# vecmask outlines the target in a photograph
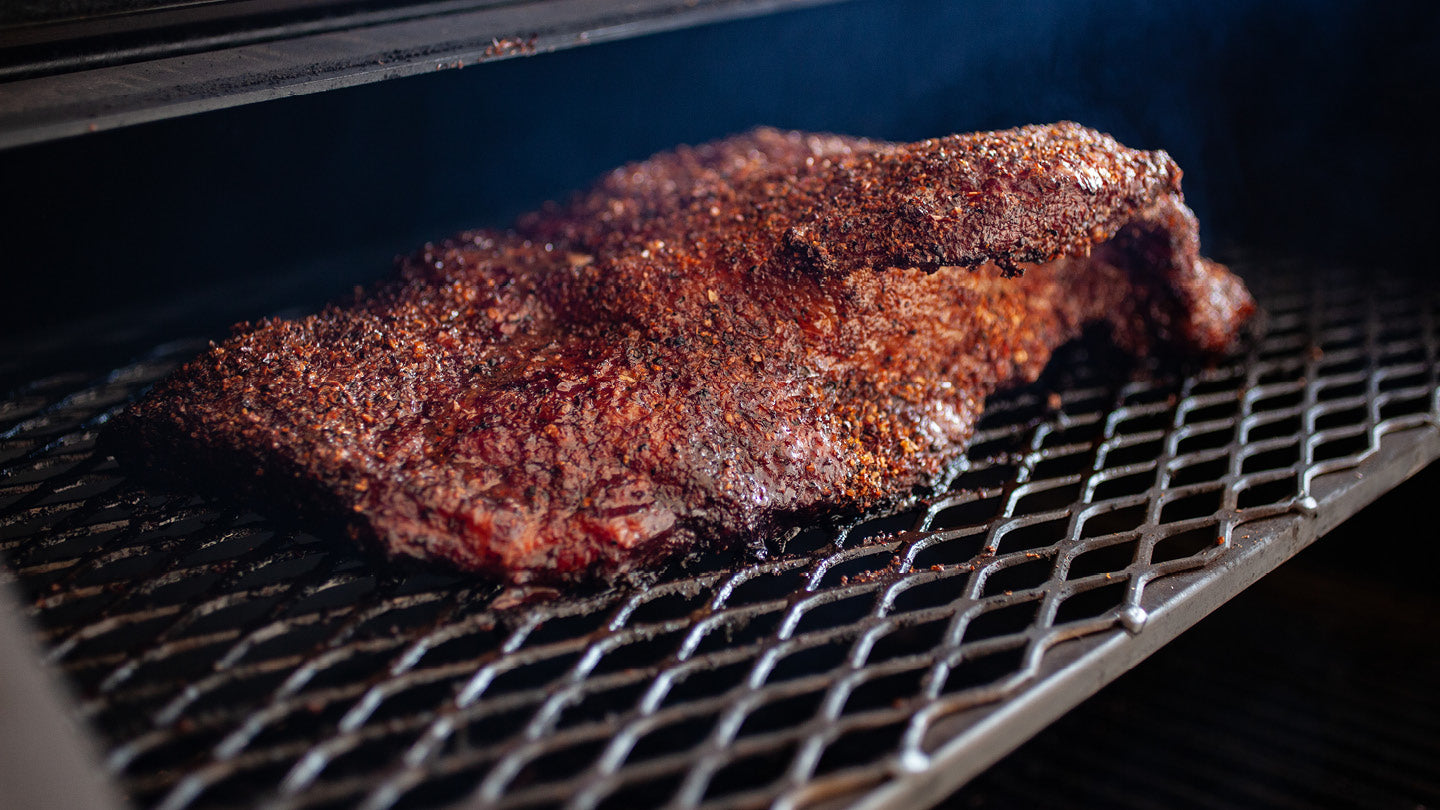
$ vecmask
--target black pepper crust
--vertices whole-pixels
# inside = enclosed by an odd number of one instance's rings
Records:
[[[103,439],[124,465],[145,474],[239,491],[344,525],[353,538],[394,556],[434,561],[515,583],[571,583],[645,570],[703,546],[749,543],[780,526],[830,511],[867,509],[931,484],[960,457],[987,395],[1002,385],[1034,380],[1056,347],[1095,322],[1109,323],[1118,343],[1140,354],[1162,345],[1205,355],[1224,351],[1255,306],[1238,278],[1198,255],[1197,226],[1180,193],[1180,171],[1165,153],[1135,151],[1073,123],[897,144],[765,129],[616,169],[590,191],[522,218],[514,230],[464,233],[402,261],[398,278],[302,320],[241,324],[233,337],[186,365],[115,419]]]

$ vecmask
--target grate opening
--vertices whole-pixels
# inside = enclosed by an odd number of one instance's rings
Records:
[[[824,689],[785,697],[754,707],[746,717],[737,734],[741,737],[753,736],[802,726],[816,714],[826,694]]]
[[[893,723],[884,726],[861,729],[842,735],[828,746],[816,765],[815,775],[824,775],[872,762],[875,749],[893,750],[905,733],[906,723]]]
[[[1240,407],[1239,402],[1232,397],[1223,402],[1212,404],[1187,411],[1184,416],[1184,423],[1191,425],[1232,419],[1239,413]]]
[[[1302,427],[1300,416],[1289,416],[1280,418],[1257,422],[1247,433],[1246,440],[1252,442],[1257,442],[1284,437],[1293,436],[1300,432]]]
[[[687,718],[655,729],[639,739],[632,748],[627,758],[628,762],[639,762],[693,749],[706,739],[713,729],[715,718],[709,715],[696,718]]]
[[[1431,410],[1431,396],[1427,394],[1406,398],[1395,398],[1382,405],[1379,411],[1379,415],[1382,421],[1391,420],[1401,417],[1427,413]]]
[[[1211,524],[1172,534],[1157,541],[1150,555],[1152,563],[1158,564],[1191,557],[1222,544],[1225,540],[1218,526]]]
[[[1050,558],[1042,558],[1016,564],[994,570],[985,578],[981,596],[990,596],[1037,588],[1049,580],[1052,565]]]
[[[969,458],[976,461],[995,460],[1011,457],[1019,454],[1023,454],[1027,448],[1025,437],[1016,433],[1009,433],[998,437],[973,441],[967,452]]]
[[[1123,580],[1115,583],[1082,591],[1064,600],[1056,610],[1054,622],[1057,626],[1097,617],[1123,606],[1128,585]]]
[[[1423,368],[1415,373],[1406,375],[1395,375],[1382,377],[1378,380],[1377,389],[1384,392],[1425,386],[1430,380],[1430,371]]]
[[[610,689],[597,691],[581,697],[578,702],[565,708],[556,724],[556,728],[563,728],[595,722],[608,722],[632,708],[648,690],[650,682],[642,680]]]
[[[951,604],[963,596],[969,577],[968,573],[957,573],[943,576],[908,587],[897,595],[892,602],[892,611],[898,613],[919,611]]]
[[[998,497],[989,497],[970,501],[953,506],[942,511],[932,520],[930,528],[937,530],[965,528],[983,525],[1000,514],[1003,501]]]
[[[849,656],[850,646],[847,640],[833,643],[804,647],[781,658],[770,670],[765,679],[770,684],[831,671],[843,665]]]
[[[1305,366],[1304,362],[1281,362],[1258,376],[1257,381],[1260,385],[1265,386],[1274,384],[1298,382],[1304,379]]]
[[[683,629],[649,638],[642,638],[612,649],[606,653],[592,670],[593,674],[651,669],[673,657],[689,631]]]
[[[1105,455],[1104,466],[1108,468],[1114,468],[1127,467],[1151,461],[1163,452],[1163,445],[1160,439],[1148,441],[1117,447]],[[1205,448],[1182,448],[1181,453]]]
[[[1418,327],[1400,341],[1400,345],[1383,353],[1380,358],[1380,365],[1389,367],[1428,363],[1431,359],[1425,347],[1412,345],[1413,333],[1419,331]],[[1426,383],[1427,372],[1421,372],[1407,378],[1403,385],[1421,385]]]
[[[997,489],[1014,480],[1019,468],[1013,465],[1002,463],[995,463],[982,468],[968,471],[960,475],[953,483],[951,488],[956,491],[983,491]]]
[[[694,651],[697,656],[732,648],[745,647],[773,636],[779,628],[783,615],[781,611],[776,611],[740,616],[730,614],[724,623],[711,625],[707,628],[706,635]]]
[[[164,559],[158,555],[117,555],[106,561],[103,567],[98,567],[82,573],[77,579],[77,584],[82,587],[124,582],[142,579],[154,572],[164,563]]]
[[[807,583],[807,573],[798,567],[778,572],[766,572],[743,581],[732,590],[726,602],[730,607],[782,600],[803,589]]]
[[[588,766],[601,752],[609,739],[584,741],[542,754],[525,764],[508,786],[512,791],[532,785],[563,780]]]
[[[659,807],[677,793],[683,781],[682,775],[674,774],[640,781],[621,787],[601,801],[597,806],[597,810],[631,810],[642,807]]]
[[[364,621],[354,629],[354,636],[361,638],[389,638],[428,628],[450,609],[450,604],[441,600],[430,600],[425,602],[393,607]]]
[[[526,646],[533,648],[590,636],[608,624],[608,615],[603,610],[559,617],[542,622],[530,631],[525,640]]]
[[[910,511],[863,522],[849,531],[846,538],[849,544],[862,544],[878,538],[887,538],[914,527],[920,517],[920,512]]]
[[[1185,487],[1216,480],[1224,476],[1228,468],[1228,458],[1220,457],[1212,460],[1199,462],[1180,467],[1171,473],[1167,484],[1168,488],[1176,488]]]
[[[841,626],[854,624],[868,615],[875,601],[874,593],[867,592],[858,595],[834,601],[823,602],[805,611],[794,632],[798,635]]]
[[[1168,411],[1161,411],[1155,413],[1133,416],[1117,423],[1115,429],[1116,434],[1133,434],[1159,432],[1168,430],[1171,425],[1172,417]]]
[[[1357,434],[1320,443],[1314,450],[1313,457],[1315,461],[1326,461],[1363,454],[1370,446],[1370,437],[1362,433]]]
[[[1091,513],[1085,518],[1081,528],[1080,538],[1101,537],[1129,532],[1141,526],[1145,520],[1147,509],[1144,503],[1132,506],[1112,509]]]
[[[632,626],[638,624],[663,622],[685,618],[696,612],[708,602],[707,593],[703,591],[697,591],[693,593],[675,592],[669,593],[647,600],[634,609],[629,616],[629,622]]]
[[[473,794],[480,778],[484,777],[485,767],[462,769],[452,773],[439,774],[409,789],[393,803],[394,810],[423,810],[451,805]]]
[[[511,693],[527,691],[551,683],[571,671],[581,658],[581,651],[549,657],[527,664],[523,664],[498,674],[486,690],[486,694],[493,697]]]
[[[1287,469],[1300,461],[1300,448],[1298,444],[1290,444],[1273,449],[1256,453],[1246,457],[1242,464],[1241,469],[1242,474],[1277,469]]]
[[[826,568],[824,576],[817,585],[817,590],[824,590],[851,584],[852,580],[859,582],[870,581],[893,568],[895,561],[893,550],[887,546],[849,558]]]
[[[250,767],[241,766],[218,780],[205,784],[197,798],[231,806],[243,806],[254,803],[265,795],[269,786],[278,783],[289,769],[289,762],[263,763]]]
[[[365,681],[374,673],[386,671],[394,656],[395,649],[388,643],[376,648],[352,646],[329,651],[312,664],[313,669],[305,683],[306,690],[314,692],[334,687],[341,687]]]
[[[321,739],[333,736],[348,708],[344,702],[325,703],[318,701],[311,701],[294,706],[272,722],[267,722],[261,730],[246,741],[246,747],[260,749],[297,739]]]
[[[940,536],[917,550],[912,556],[911,567],[916,570],[941,570],[948,566],[966,564],[980,554],[985,545],[986,536],[980,532],[956,537]]]
[[[990,431],[1015,425],[1031,423],[1044,418],[1047,404],[1034,395],[1033,391],[1022,390],[1012,399],[999,408],[987,409],[976,425],[976,433],[982,435]]]
[[[444,640],[432,639],[433,646],[425,648],[423,661],[428,666],[442,666],[465,662],[475,661],[500,646],[507,634],[492,624],[488,626],[472,624],[461,627],[462,633]]]
[[[1224,428],[1190,435],[1183,438],[1177,443],[1177,453],[1181,455],[1221,449],[1229,445],[1232,436],[1231,428]]]
[[[712,799],[769,785],[782,777],[795,755],[796,746],[792,744],[775,751],[744,757],[733,761],[718,770],[711,778],[704,794],[705,799]]]
[[[438,680],[430,683],[423,683],[388,694],[384,694],[379,705],[368,716],[366,722],[372,724],[381,723],[393,719],[400,719],[428,711],[449,702],[453,697],[462,679],[457,677]]]
[[[1319,414],[1315,420],[1315,426],[1317,430],[1326,430],[1364,422],[1367,416],[1367,409],[1365,405],[1341,410],[1331,411]]]
[[[1068,572],[1068,579],[1077,579],[1095,575],[1121,571],[1128,567],[1134,559],[1139,540],[1131,540],[1094,549],[1078,556],[1071,562]]]
[[[951,666],[941,689],[943,694],[954,694],[990,685],[1021,669],[1024,658],[1024,648],[1016,647],[988,653],[966,656],[957,663]]]
[[[283,614],[285,618],[295,619],[312,614],[319,614],[331,611],[342,610],[363,600],[377,588],[375,577],[366,576],[347,580],[336,581],[332,580],[311,592],[301,596],[294,601]],[[399,624],[394,631],[399,633]]]
[[[255,692],[268,693],[275,691],[287,678],[289,673],[285,671],[257,671],[247,672],[243,678],[238,676],[228,680],[220,681],[187,705],[186,711],[193,715],[204,715],[211,712],[225,712],[237,704],[243,705]]]
[[[226,532],[216,539],[202,544],[193,552],[182,558],[181,565],[188,566],[203,566],[220,561],[235,559],[252,553],[274,540],[275,532],[259,529]]]
[[[313,571],[327,561],[325,555],[315,554],[294,557],[289,559],[282,559],[259,566],[236,582],[235,587],[240,590],[260,590],[274,586],[283,586]],[[315,542],[311,540],[302,542]]]
[[[1035,621],[1041,604],[1037,601],[1028,601],[991,609],[978,615],[969,622],[964,631],[964,640],[967,644],[982,640],[1000,637],[1025,632]]]
[[[323,774],[328,779],[333,779],[361,776],[387,766],[395,756],[404,750],[404,740],[393,737],[380,736],[370,739],[357,740],[346,750],[341,751],[325,764]]]
[[[1292,392],[1274,395],[1258,400],[1252,408],[1256,411],[1280,411],[1293,409],[1301,405],[1304,400],[1303,390],[1297,390]]]
[[[1042,443],[1042,447],[1051,448],[1065,447],[1071,445],[1090,445],[1100,440],[1103,436],[1103,425],[1099,420],[1087,424],[1071,426],[1051,431],[1046,434]]]
[[[898,627],[880,638],[871,648],[866,660],[866,665],[874,665],[895,659],[924,654],[938,647],[946,637],[951,621],[949,617],[926,622]]]
[[[1078,483],[1044,489],[1026,495],[1016,502],[1013,515],[1021,516],[1064,509],[1073,503],[1079,498],[1082,486]]]
[[[691,670],[667,691],[663,705],[668,706],[700,701],[709,698],[717,697],[731,691],[742,682],[751,670],[751,664],[747,661],[740,662],[716,667]]]
[[[900,708],[908,698],[920,693],[922,684],[929,670],[928,665],[919,668],[879,677],[861,684],[852,690],[843,707],[842,714],[856,714],[870,710]]]
[[[221,739],[220,729],[211,729],[180,737],[163,738],[159,744],[134,751],[120,767],[122,773],[137,774],[170,772],[177,773],[186,771],[206,758],[210,749]],[[112,756],[112,767],[117,764]],[[133,751],[124,751],[127,756]],[[136,749],[143,748],[137,744]]]
[[[505,740],[511,737],[524,727],[534,714],[536,708],[533,704],[527,703],[518,707],[501,709],[472,716],[464,720],[458,731],[447,739],[448,753],[463,753],[475,750],[482,750],[496,742]]]
[[[1240,491],[1237,501],[1237,506],[1241,509],[1248,509],[1277,504],[1287,501],[1294,497],[1298,491],[1298,481],[1293,475],[1287,477],[1254,484]]]
[[[1160,523],[1172,523],[1186,520],[1209,517],[1221,509],[1223,501],[1223,489],[1210,489],[1170,500],[1161,508]]]
[[[1209,379],[1201,379],[1195,382],[1191,389],[1191,395],[1195,397],[1205,397],[1214,394],[1230,393],[1244,386],[1243,371],[1236,368],[1218,369],[1212,374],[1206,374],[1202,371],[1202,378],[1208,375]]]
[[[1317,397],[1322,402],[1360,397],[1365,395],[1367,387],[1367,381],[1361,381],[1345,384],[1323,385],[1319,388]]]
[[[1033,478],[1038,479],[1061,478],[1080,474],[1090,471],[1093,462],[1091,454],[1087,452],[1070,454],[1044,459],[1034,466]],[[1119,456],[1127,459],[1126,452],[1137,456],[1144,451],[1138,446],[1119,452]],[[1110,466],[1121,466],[1134,462],[1124,461],[1107,461]]]
[[[1094,492],[1094,500],[1099,501],[1117,499],[1146,493],[1153,485],[1154,473],[1149,471],[1142,472],[1107,478],[1096,485]]]
[[[995,547],[995,553],[1002,554],[1029,551],[1051,547],[1067,536],[1068,517],[1044,522],[1025,525],[1011,530],[1000,536]]]
[[[1174,405],[1174,393],[1167,387],[1152,387],[1140,383],[1138,388],[1128,391],[1122,398],[1122,407],[1132,407],[1163,404]]]
[[[240,662],[261,662],[297,656],[317,650],[334,631],[334,627],[329,624],[313,623],[295,623],[276,627],[275,634],[257,641],[243,652]],[[213,664],[213,652],[203,655],[204,667]],[[176,656],[169,656],[163,663],[170,664],[176,663]],[[136,680],[151,680],[141,674]],[[190,678],[181,676],[182,681]]]

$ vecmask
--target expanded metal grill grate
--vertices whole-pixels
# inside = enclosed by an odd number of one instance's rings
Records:
[[[1046,729],[965,786],[947,808],[971,810],[1212,810],[1216,808],[1285,808],[1289,810],[1390,810],[1440,807],[1440,704],[1433,687],[1440,682],[1440,637],[1433,630],[1440,603],[1433,576],[1440,554],[1433,532],[1415,531],[1413,515],[1429,512],[1440,483],[1440,465],[1399,486]],[[1386,554],[1357,560],[1356,550],[1384,543]]]
[[[977,751],[980,720],[1033,709],[1030,726],[1058,713],[1052,689],[1078,661],[1067,645],[1100,639],[1159,644],[1175,633],[1145,626],[1185,577],[1253,579],[1232,557],[1303,521],[1332,526],[1364,501],[1316,497],[1324,474],[1386,462],[1384,435],[1402,432],[1422,463],[1440,453],[1439,298],[1419,281],[1275,264],[1241,268],[1268,312],[1245,349],[1215,367],[1190,373],[1130,368],[1100,340],[1066,348],[1042,383],[993,398],[970,450],[971,464],[940,494],[891,515],[805,529],[764,562],[741,564],[722,556],[667,573],[653,588],[594,592],[507,607],[498,587],[437,574],[399,575],[337,543],[216,501],[139,489],[91,449],[104,419],[204,344],[169,343],[116,370],[54,374],[19,385],[0,405],[0,574],[19,583],[51,662],[67,674],[80,697],[79,711],[103,737],[108,767],[137,805],[172,809],[233,806],[402,808],[470,801],[507,808],[807,806],[856,801],[895,806],[957,783],[957,755],[985,765],[1005,750]]]

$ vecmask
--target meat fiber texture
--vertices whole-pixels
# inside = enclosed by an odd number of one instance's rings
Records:
[[[521,218],[513,230],[465,232],[401,262],[398,277],[310,317],[245,324],[114,419],[105,439],[125,467],[203,488],[245,492],[266,503],[342,525],[351,537],[394,558],[418,558],[515,584],[547,585],[611,579],[654,569],[679,556],[719,546],[754,547],[769,534],[820,515],[873,509],[934,485],[959,462],[989,393],[1036,378],[1054,349],[1094,323],[1107,323],[1119,345],[1139,354],[1164,346],[1206,356],[1225,351],[1255,305],[1236,276],[1198,255],[1197,223],[1182,201],[1180,170],[1164,151],[1135,151],[1081,125],[1063,123],[933,139],[907,145],[765,129],[698,147],[683,147],[613,171],[589,191]]]

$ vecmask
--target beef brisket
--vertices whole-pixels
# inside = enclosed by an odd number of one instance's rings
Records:
[[[1163,345],[1204,355],[1225,351],[1254,305],[1238,278],[1198,255],[1197,224],[1180,195],[1180,171],[1165,153],[1130,150],[1103,135],[1069,123],[936,139],[907,145],[767,130],[665,154],[613,171],[589,192],[522,218],[514,230],[465,233],[402,262],[398,278],[302,320],[246,324],[115,419],[105,439],[126,467],[253,493],[344,524],[354,538],[396,556],[422,558],[518,583],[554,583],[624,575],[715,544],[747,544],[786,524],[826,511],[870,509],[933,483],[960,457],[986,399],[997,387],[1034,380],[1054,349],[1092,323],[1108,323],[1119,345],[1140,354]]]

